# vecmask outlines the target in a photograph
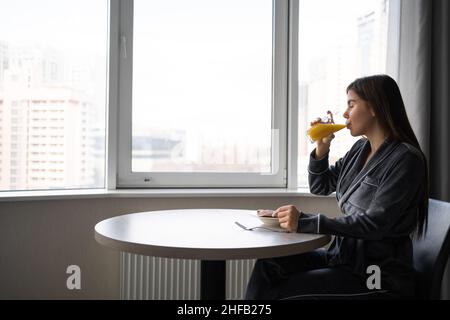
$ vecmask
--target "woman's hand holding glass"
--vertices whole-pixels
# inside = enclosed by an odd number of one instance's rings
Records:
[[[317,139],[316,141],[315,158],[317,159],[321,159],[329,152],[331,143],[335,136],[333,133],[321,139]],[[317,124],[322,123],[322,120],[318,118],[310,123],[311,127]]]

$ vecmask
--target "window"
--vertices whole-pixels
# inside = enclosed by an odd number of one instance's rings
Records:
[[[110,119],[108,150],[110,186],[158,188],[171,187],[266,187],[307,186],[308,155],[313,148],[305,134],[310,120],[324,115],[327,110],[338,111],[335,120],[341,123],[346,104],[346,86],[357,77],[377,73],[388,73],[385,65],[396,63],[388,53],[388,35],[392,38],[391,27],[399,22],[390,9],[398,0],[212,0],[97,0],[41,0],[16,0],[0,4],[0,161],[0,190],[16,190],[105,188],[106,103]],[[342,156],[355,140],[343,129],[333,142],[330,159],[331,164]],[[298,174],[298,184],[287,179]]]
[[[241,186],[264,187],[285,187],[286,133],[285,128],[287,109],[287,59],[288,1],[254,0],[195,0],[189,1],[135,0],[122,2],[121,57],[120,111],[119,158],[119,186],[174,187],[226,187]]]
[[[298,182],[299,186],[307,186],[307,168],[310,153],[316,145],[309,142],[305,133],[312,119],[325,116],[328,109],[338,114],[334,118],[336,123],[344,123],[343,113],[347,104],[346,86],[358,77],[387,72],[388,23],[395,25],[398,21],[398,17],[392,17],[389,21],[389,5],[396,0],[368,0],[364,1],[354,0],[331,1],[323,0],[299,0],[299,103]],[[330,154],[330,165],[346,153],[358,138],[353,138],[346,129],[337,133],[332,143]]]
[[[0,190],[24,190],[82,188],[103,188],[105,184],[105,130],[107,71],[108,1],[75,0],[71,1],[49,0],[35,1],[31,0],[1,1],[0,8],[0,88],[0,99],[2,106],[1,121],[13,126],[0,126],[0,161],[5,164],[18,163],[17,170],[5,167],[0,176]],[[56,152],[49,153],[52,149],[47,143],[53,141],[51,131],[46,128],[59,130],[65,144],[61,148],[65,153]],[[66,165],[64,169],[64,179],[57,179],[51,174],[60,168],[51,160],[63,158]],[[96,149],[80,148],[82,139],[96,142]],[[88,163],[81,163],[79,152],[85,152],[93,155]],[[78,105],[72,105],[70,101],[89,105],[89,114],[81,118],[82,113],[87,111]],[[35,160],[37,155],[48,155],[49,164]],[[55,109],[62,109],[65,113],[58,119],[51,115]],[[34,175],[34,173],[48,170],[44,177]],[[80,178],[82,172],[86,173],[84,178]]]

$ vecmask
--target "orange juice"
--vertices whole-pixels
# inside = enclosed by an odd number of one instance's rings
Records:
[[[332,124],[318,123],[310,128],[307,132],[312,141],[313,142],[319,139],[321,139],[325,137],[346,127],[346,125],[344,124]]]

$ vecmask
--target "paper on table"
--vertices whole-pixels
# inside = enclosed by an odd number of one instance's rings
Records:
[[[257,215],[261,217],[276,217],[276,214],[274,210],[264,209],[258,209],[257,211]]]

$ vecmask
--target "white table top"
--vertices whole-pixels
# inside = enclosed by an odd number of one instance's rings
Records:
[[[95,238],[101,244],[117,250],[152,256],[172,258],[211,260],[245,259],[262,258],[291,255],[314,250],[327,244],[330,240],[330,236],[322,235],[295,233],[282,233],[263,230],[247,231],[237,226],[234,222],[237,221],[248,227],[262,225],[261,221],[256,217],[256,210],[204,209],[183,209],[181,210],[173,210],[142,212],[114,217],[100,222],[95,227]]]

